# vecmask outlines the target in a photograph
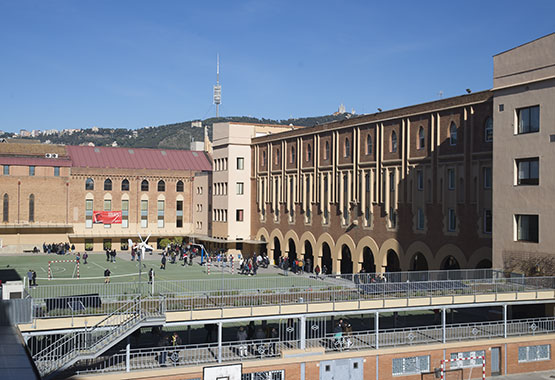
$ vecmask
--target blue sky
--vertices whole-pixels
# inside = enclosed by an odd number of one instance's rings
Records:
[[[215,108],[212,104],[212,87],[215,82],[216,54],[220,53],[222,94],[221,116],[251,116],[278,119],[329,114],[335,112],[341,102],[360,113],[373,113],[379,107],[385,110],[437,99],[441,90],[445,98],[463,94],[467,88],[477,91],[490,88],[492,83],[492,55],[555,31],[555,1],[365,1],[184,1],[0,0],[0,130],[106,127],[136,128],[215,116]]]

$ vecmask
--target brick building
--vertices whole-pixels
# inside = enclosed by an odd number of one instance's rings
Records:
[[[280,256],[304,257],[334,273],[370,272],[491,267],[491,246],[492,92],[486,91],[359,117],[343,121],[254,138],[252,145],[253,200],[252,236],[266,242],[270,257],[277,261]]]
[[[100,250],[104,248],[127,249],[127,239],[137,240],[139,232],[144,237],[151,234],[151,242],[164,237],[185,236],[194,232],[192,203],[195,173],[211,171],[211,159],[203,152],[167,150],[48,145],[44,144],[20,144],[2,143],[0,147],[0,164],[3,168],[0,180],[2,191],[2,222],[0,226],[0,237],[7,250],[31,249],[44,243],[70,242],[79,250]],[[93,211],[121,211],[122,221],[116,224],[93,223]]]

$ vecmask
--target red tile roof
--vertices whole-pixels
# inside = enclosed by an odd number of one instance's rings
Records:
[[[171,150],[138,148],[102,147],[78,146],[67,146],[66,148],[73,163],[72,167],[107,168],[134,169],[176,170],[211,171],[212,167],[211,163],[206,154],[201,151]]]
[[[60,167],[68,167],[72,166],[71,160],[67,159],[40,158],[34,157],[24,157],[4,156],[0,156],[0,165],[28,166],[37,166]]]

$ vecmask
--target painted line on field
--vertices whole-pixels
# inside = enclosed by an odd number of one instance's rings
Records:
[[[106,268],[102,266],[101,266],[98,264],[94,262],[90,261],[89,263],[93,264],[102,269],[103,270],[107,269]]]

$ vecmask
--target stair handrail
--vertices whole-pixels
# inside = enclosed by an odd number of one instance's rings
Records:
[[[62,367],[73,360],[77,356],[86,355],[88,351],[93,353],[99,351],[94,348],[104,344],[106,340],[119,336],[130,329],[129,324],[137,325],[143,320],[153,315],[161,316],[165,315],[165,297],[158,297],[144,300],[138,297],[120,307],[104,318],[89,330],[66,334],[50,345],[32,357],[42,375],[52,372]],[[153,313],[148,307],[143,307],[143,302],[148,303],[152,301],[158,301]],[[102,334],[95,339],[94,335],[100,327],[113,326],[110,329],[101,331]],[[106,323],[116,316],[121,316],[121,321]],[[71,349],[67,351],[66,347],[72,340]],[[63,349],[63,353],[56,353]]]
[[[84,330],[86,331],[73,332],[66,334],[56,341],[33,356],[33,360],[36,360],[42,354],[46,351],[53,351],[52,347],[56,345],[60,342],[67,337],[71,338],[73,336],[85,333],[92,333],[100,327],[106,327],[101,325],[106,324],[104,323],[115,315],[120,315],[123,308],[129,309],[129,306],[133,307],[137,301],[138,297],[131,300],[117,309],[97,323],[89,329]]]

